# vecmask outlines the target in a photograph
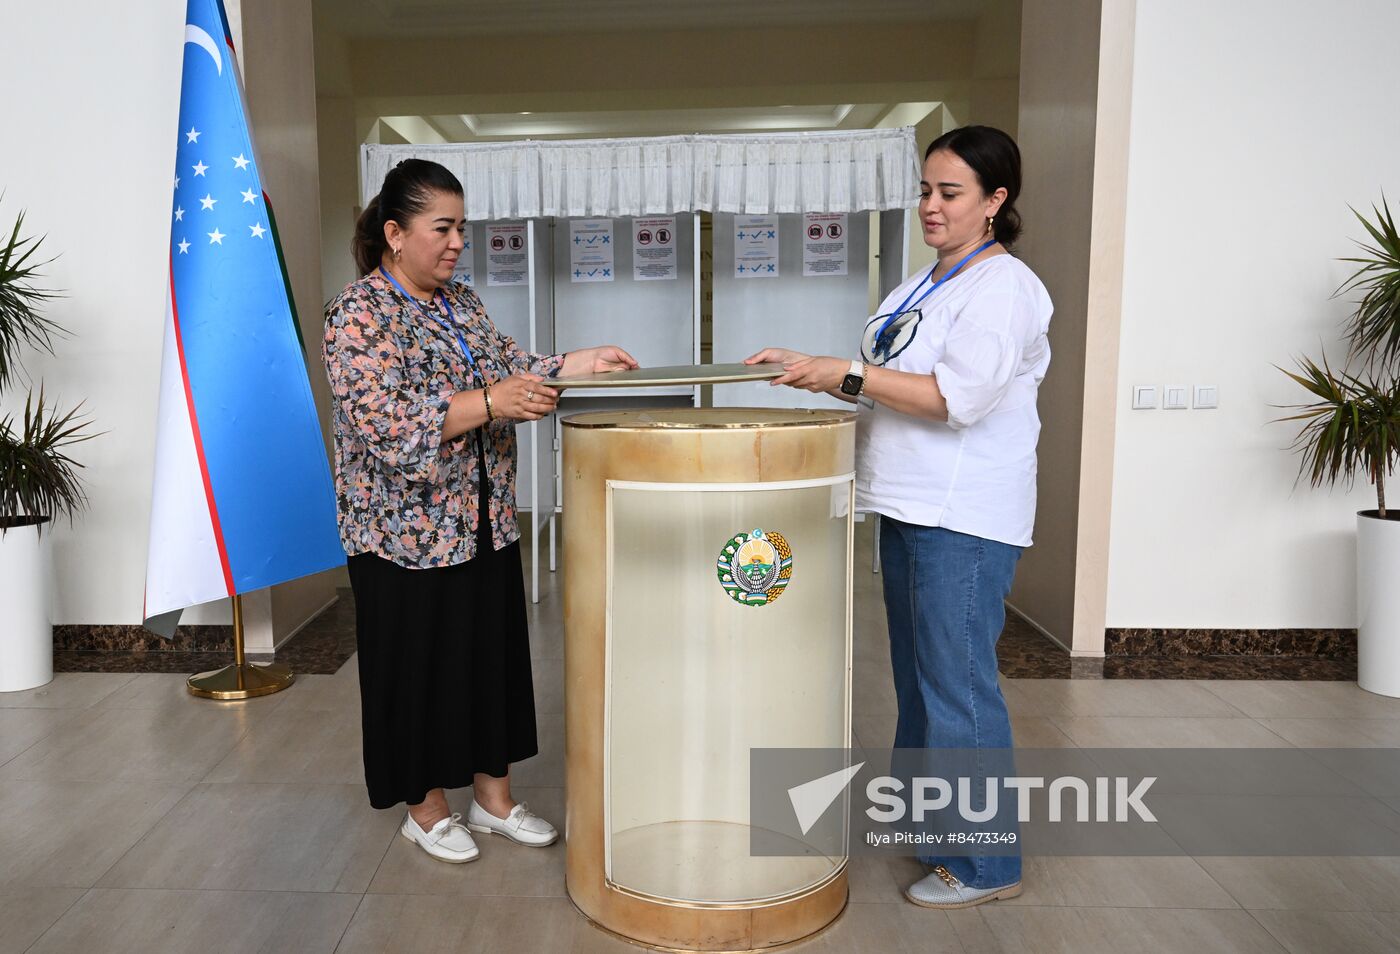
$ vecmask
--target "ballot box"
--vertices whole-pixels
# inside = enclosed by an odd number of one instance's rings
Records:
[[[757,951],[812,935],[832,922],[847,903],[846,853],[794,844],[791,853],[754,853],[750,809],[751,752],[756,749],[845,748],[850,746],[854,412],[734,407],[595,411],[564,418],[562,464],[565,650],[567,887],[574,904],[598,926],[632,940],[672,950]]]

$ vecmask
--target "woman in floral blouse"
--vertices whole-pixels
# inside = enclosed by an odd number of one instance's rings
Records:
[[[493,326],[474,290],[451,280],[466,229],[461,183],[441,165],[407,159],[392,169],[357,224],[353,250],[362,276],[328,305],[324,355],[332,392],[339,524],[355,598],[366,781],[375,808],[409,804],[401,833],[444,862],[470,862],[479,852],[469,831],[499,833],[523,845],[548,845],[558,837],[554,827],[511,798],[508,766],[538,753],[515,499],[515,423],[540,419],[555,409],[558,393],[542,383],[546,377],[637,367],[633,357],[609,345],[557,356],[529,354]],[[466,826],[449,809],[443,789],[467,786],[475,788]]]

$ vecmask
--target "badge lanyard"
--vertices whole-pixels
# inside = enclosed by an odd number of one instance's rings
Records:
[[[446,321],[426,309],[418,299],[406,292],[402,285],[380,265],[379,271],[398,291],[424,315],[453,333],[456,338],[474,377],[485,383],[484,377],[470,348],[455,323],[455,314],[445,294],[439,289],[435,295],[440,297],[448,316]],[[480,470],[479,490],[484,505],[487,483],[485,445],[483,439],[483,428],[477,427],[476,432],[478,463]],[[490,521],[479,519],[478,534],[489,533],[486,529]]]
[[[903,304],[890,315],[877,331],[874,341],[878,344],[890,326],[899,317],[912,307],[916,308],[926,300],[944,284],[958,273],[970,260],[997,243],[994,239],[986,242],[961,259],[951,270],[935,282],[914,301],[914,297],[926,281],[930,280],[937,264],[933,267],[925,278],[919,282],[906,298]]]
[[[398,291],[424,315],[454,334],[474,376],[484,380],[482,373],[470,348],[455,323],[455,314],[446,296],[439,288],[434,297],[439,296],[448,316],[446,321],[437,315],[427,310],[418,299],[406,292],[402,285],[380,265],[379,271]]]

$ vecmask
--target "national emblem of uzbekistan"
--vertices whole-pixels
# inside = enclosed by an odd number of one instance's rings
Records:
[[[791,579],[793,571],[792,551],[785,537],[778,532],[755,529],[751,532],[737,534],[726,543],[717,560],[717,576],[726,593],[738,603],[751,606],[766,605],[781,595]]]

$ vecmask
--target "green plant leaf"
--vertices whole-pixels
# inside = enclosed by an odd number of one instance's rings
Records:
[[[1356,310],[1347,321],[1346,332],[1350,342],[1350,355],[1365,364],[1391,369],[1400,364],[1400,233],[1384,195],[1380,207],[1372,206],[1374,222],[1355,210],[1351,210],[1370,236],[1374,244],[1356,243],[1365,255],[1341,259],[1357,266],[1354,272],[1337,290],[1337,295],[1359,293]]]
[[[82,404],[64,413],[48,407],[42,388],[36,398],[32,393],[27,398],[20,427],[17,433],[13,414],[0,419],[0,527],[19,516],[72,517],[86,507],[87,500],[78,475],[83,466],[66,453],[69,448],[99,435],[85,430],[89,422],[80,416]]]
[[[1284,406],[1295,413],[1275,420],[1282,422],[1302,422],[1291,447],[1300,455],[1299,481],[1306,478],[1313,487],[1339,484],[1352,485],[1358,471],[1380,488],[1379,480],[1394,467],[1400,452],[1400,379],[1373,373],[1364,375],[1332,370],[1324,352],[1321,365],[1306,356],[1296,359],[1297,371],[1278,369],[1314,398],[1310,403]]]
[[[40,276],[40,269],[50,263],[52,259],[31,264],[30,260],[38,251],[44,239],[22,237],[24,214],[21,210],[8,237],[0,247],[0,389],[4,388],[17,368],[21,351],[32,348],[53,354],[53,338],[67,334],[61,327],[40,313],[40,308],[60,295],[55,291],[38,287],[34,283]]]
[[[85,508],[87,501],[78,475],[83,466],[69,453],[72,447],[97,435],[87,430],[89,421],[81,415],[82,405],[62,413],[49,405],[41,384],[37,397],[32,391],[27,395],[21,419],[9,414],[0,419],[0,533],[20,517],[70,518]],[[41,269],[53,261],[38,257],[45,238],[24,235],[25,212],[20,211],[7,235],[0,230],[0,331],[0,389],[10,380],[24,351],[34,349],[52,354],[54,338],[67,332],[41,313],[43,307],[61,294],[38,284]]]

